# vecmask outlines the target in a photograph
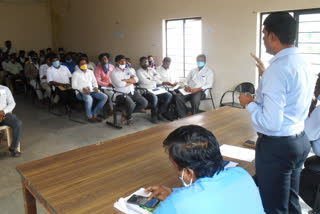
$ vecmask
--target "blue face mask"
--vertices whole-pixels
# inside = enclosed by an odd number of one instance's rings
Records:
[[[320,95],[317,97],[318,101],[320,101]]]
[[[183,169],[181,177],[179,177],[179,178],[184,186],[187,187],[191,186],[192,184],[193,179],[192,178],[189,184],[185,183],[183,176],[184,178],[184,169]]]
[[[58,60],[59,61],[55,61],[51,64],[56,68],[58,68],[60,65],[60,61]]]
[[[67,63],[71,63],[72,61],[72,59],[68,60],[66,60]]]
[[[197,63],[198,67],[204,67],[205,63],[206,62],[198,61]]]

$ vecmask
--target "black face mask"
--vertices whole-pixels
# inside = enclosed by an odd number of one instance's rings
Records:
[[[145,70],[149,67],[146,65],[142,65],[144,66],[140,66]]]
[[[39,60],[37,58],[33,58],[32,60],[33,62],[37,62]]]

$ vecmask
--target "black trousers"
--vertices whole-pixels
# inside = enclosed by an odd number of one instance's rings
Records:
[[[301,173],[299,194],[304,201],[311,207],[313,208],[316,197],[317,190],[319,185],[320,185],[320,157],[316,156],[312,156],[307,159],[304,165],[305,167],[302,171]]]
[[[148,103],[148,102],[138,91],[134,91],[134,94],[129,93],[125,95],[118,95],[116,98],[116,102],[119,109],[125,109],[127,114],[127,120],[131,120],[132,118],[132,113],[134,112],[138,112],[147,107]]]
[[[57,93],[59,96],[62,104],[65,106],[71,107],[76,101],[75,91],[71,89],[68,89],[63,91],[61,90],[57,87],[56,86]]]
[[[179,93],[174,97],[175,104],[176,106],[176,110],[178,114],[179,117],[182,118],[187,114],[187,108],[185,104],[185,102],[190,101],[191,105],[191,111],[192,115],[199,113],[199,108],[201,99],[205,98],[205,93],[202,92],[204,91],[199,91],[199,92],[192,94],[187,95],[185,96]]]
[[[265,211],[268,214],[301,214],[301,209],[299,203],[299,196],[298,198],[299,189],[300,175],[303,163],[306,159],[311,147],[308,138],[303,131],[300,135],[285,137],[276,137],[260,136],[257,141],[256,150],[256,180],[260,193]]]

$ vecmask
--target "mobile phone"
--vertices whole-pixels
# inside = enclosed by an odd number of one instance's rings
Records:
[[[256,142],[255,142],[251,140],[247,140],[243,145],[251,148],[256,148]]]
[[[154,88],[154,89],[151,90],[153,91],[158,91],[159,89],[158,88]]]
[[[148,202],[148,197],[147,197],[136,195],[135,194],[133,195],[129,198],[127,202],[133,204],[146,207],[149,208],[155,208],[158,204],[161,201],[159,200],[154,198],[149,201]]]

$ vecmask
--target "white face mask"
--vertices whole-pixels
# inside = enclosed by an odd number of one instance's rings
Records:
[[[191,180],[189,184],[185,183],[184,178],[183,180],[184,174],[184,169],[183,169],[181,177],[179,177],[179,178],[185,187],[188,187],[192,185],[193,177]]]
[[[120,63],[119,68],[121,69],[125,69],[126,67],[125,63],[124,65],[121,65]]]

